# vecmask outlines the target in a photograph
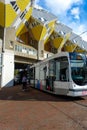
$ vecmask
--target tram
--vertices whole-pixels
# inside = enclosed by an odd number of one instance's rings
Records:
[[[65,95],[74,97],[85,96],[87,95],[87,68],[86,55],[81,53],[63,52],[55,54],[53,56],[49,57],[46,59],[35,64],[30,67],[30,84],[34,87],[41,90],[58,95]]]

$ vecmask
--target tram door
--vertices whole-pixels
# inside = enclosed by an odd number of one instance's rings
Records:
[[[35,87],[35,67],[30,69],[29,70],[29,76],[30,84],[34,86],[32,87]]]
[[[70,82],[69,81],[69,67],[68,58],[64,56],[62,57],[60,57],[55,59],[56,65],[56,75],[55,73],[56,77],[55,81],[56,81],[54,84],[57,89],[57,93],[64,95],[66,95],[68,93],[69,89]]]
[[[55,61],[54,60],[50,60],[49,63],[49,82],[50,90],[53,91],[54,90],[54,86],[55,74]]]

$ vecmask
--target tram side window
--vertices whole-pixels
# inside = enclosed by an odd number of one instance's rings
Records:
[[[49,65],[49,77],[51,77],[55,78],[55,60],[50,60]]]
[[[69,71],[68,66],[68,61],[67,57],[60,57],[62,58],[57,58],[56,63],[56,80],[61,81],[68,81],[69,79],[69,73],[68,69]]]

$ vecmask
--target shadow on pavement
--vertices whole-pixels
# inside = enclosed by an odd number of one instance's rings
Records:
[[[36,89],[31,87],[29,87],[29,89],[27,91],[23,92],[22,89],[21,85],[16,85],[18,86],[9,87],[5,87],[0,90],[0,100],[9,100],[24,101],[24,100],[28,101],[26,100],[31,101],[53,101],[58,102],[62,101],[64,102],[69,101],[67,102],[78,100],[83,100],[85,99],[80,97],[76,98],[71,97],[56,95],[50,94]]]

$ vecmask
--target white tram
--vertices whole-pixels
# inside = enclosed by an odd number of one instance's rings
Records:
[[[74,97],[79,96],[86,96],[87,94],[87,69],[86,56],[85,54],[77,53],[62,52],[60,53],[54,54],[54,55],[42,61],[35,64],[30,67],[30,84],[34,87],[41,90],[52,93],[58,95],[65,95]]]

